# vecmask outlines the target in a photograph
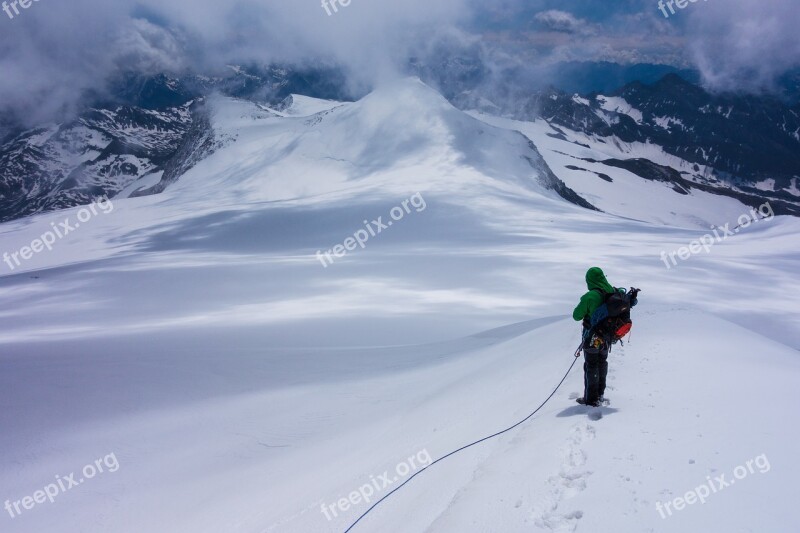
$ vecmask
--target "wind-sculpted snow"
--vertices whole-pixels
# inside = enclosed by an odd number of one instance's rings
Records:
[[[464,115],[416,80],[404,80],[355,103],[304,102],[292,113],[220,96],[209,103],[215,151],[210,156],[188,144],[186,153],[206,155],[158,195],[113,199],[113,211],[92,218],[0,278],[3,327],[0,333],[0,503],[17,501],[95,459],[114,455],[120,467],[17,516],[0,516],[1,531],[131,532],[154,531],[302,533],[345,530],[368,506],[338,501],[424,449],[433,459],[519,421],[544,400],[572,362],[581,331],[570,315],[585,286],[586,268],[601,265],[613,285],[641,287],[631,342],[612,350],[607,407],[590,412],[570,399],[582,390],[580,363],[546,407],[522,426],[426,469],[363,520],[353,531],[407,532],[426,531],[791,531],[797,529],[792,486],[799,475],[792,399],[800,373],[798,218],[778,215],[668,269],[660,252],[680,249],[746,209],[736,199],[680,195],[665,182],[642,179],[621,168],[578,160],[625,149],[549,126]],[[418,193],[427,205],[360,250],[322,269],[316,255]],[[773,468],[664,519],[656,508],[764,453]],[[79,207],[0,224],[0,253],[21,250],[60,222],[79,220]],[[605,212],[590,210],[566,201],[548,186],[546,170],[569,164],[589,169],[565,175],[567,186]],[[336,501],[338,513],[330,522],[320,506]],[[650,159],[668,166],[667,156],[653,148]]]

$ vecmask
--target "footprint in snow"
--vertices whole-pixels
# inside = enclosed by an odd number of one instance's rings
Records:
[[[536,524],[540,527],[556,533],[573,533],[576,529],[580,520],[583,516],[583,512],[579,510],[560,512],[559,508],[563,502],[577,495],[586,488],[588,478],[592,473],[584,468],[588,458],[583,448],[585,442],[595,438],[595,428],[586,422],[573,426],[570,437],[562,450],[562,461],[558,475],[552,476],[548,479],[549,489],[543,501],[539,502],[534,509],[533,517]]]

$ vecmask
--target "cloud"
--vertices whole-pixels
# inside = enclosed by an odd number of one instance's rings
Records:
[[[563,60],[670,63],[682,67],[694,62],[712,87],[752,87],[769,85],[780,72],[798,64],[800,41],[796,38],[797,0],[718,0],[694,3],[666,21],[651,0],[624,0],[601,6],[577,0],[402,0],[354,0],[330,16],[317,0],[49,0],[35,3],[11,20],[0,11],[0,112],[34,124],[68,115],[78,109],[87,91],[101,92],[111,79],[123,71],[186,73],[221,71],[227,63],[260,63],[337,64],[346,68],[354,94],[402,71],[409,56],[429,53],[441,57],[482,46],[490,70],[502,72],[514,61],[531,67]],[[454,49],[442,51],[443,42]]]
[[[678,26],[665,21],[657,10],[633,11],[619,9],[608,13],[604,13],[596,20],[578,17],[568,12],[557,10],[540,11],[532,17],[538,24],[537,28],[504,35],[493,34],[491,38],[509,43],[516,39],[520,49],[535,49],[540,63],[546,65],[566,61],[605,61],[623,64],[644,63],[667,64],[683,68],[690,66],[690,56],[686,55],[685,40]]]
[[[574,34],[591,34],[595,33],[594,26],[584,19],[580,19],[568,12],[552,9],[535,14],[535,20],[541,23],[543,27],[552,31]]]
[[[268,64],[274,62],[339,64],[349,71],[354,86],[367,86],[387,76],[396,75],[414,44],[464,22],[470,13],[469,0],[405,0],[401,2],[386,0],[354,0],[330,17],[318,0],[294,0],[288,2],[269,0],[114,0],[50,0],[36,3],[13,19],[0,19],[0,113],[10,113],[29,124],[67,115],[76,109],[87,90],[99,91],[116,75],[125,70],[182,73],[189,70],[204,71],[220,69],[230,62]]]
[[[705,2],[693,5],[688,15],[690,20],[687,30],[687,37],[694,62],[701,73],[705,82],[710,88],[718,90],[745,90],[756,91],[773,89],[778,77],[786,71],[800,66],[800,40],[798,36],[798,0],[726,0],[722,2]]]

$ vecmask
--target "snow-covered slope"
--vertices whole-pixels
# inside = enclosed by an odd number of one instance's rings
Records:
[[[797,215],[798,197],[792,193],[792,180],[800,176],[800,138],[796,134],[800,129],[800,115],[796,106],[767,95],[727,93],[713,94],[675,74],[668,74],[655,83],[632,82],[606,96],[593,93],[583,96],[551,89],[530,93],[520,102],[493,107],[482,102],[482,96],[490,96],[480,90],[464,98],[455,98],[462,109],[472,109],[522,120],[544,119],[558,128],[565,128],[610,144],[653,144],[662,152],[690,163],[693,167],[681,169],[686,178],[704,183],[716,194],[738,193],[783,203]],[[769,189],[756,187],[767,180],[773,181]]]
[[[471,196],[489,191],[525,197],[535,193],[557,197],[546,190],[568,193],[561,182],[551,173],[530,141],[517,132],[492,127],[457,110],[437,93],[414,78],[376,91],[358,102],[339,106],[308,116],[298,111],[284,118],[249,102],[225,98],[214,101],[214,129],[218,137],[233,139],[236,143],[231,149],[209,158],[202,167],[186,174],[174,188],[174,192],[188,199],[214,193],[218,202],[225,201],[226,191],[231,191],[230,203],[240,206],[242,201],[291,200],[306,204],[318,202],[321,194],[330,193],[363,199],[370,197],[421,190],[449,192],[460,189]]]
[[[675,174],[682,173],[700,176],[708,174],[709,170],[667,153],[658,145],[643,143],[626,143],[617,139],[601,138],[555,126],[544,120],[526,122],[475,113],[476,117],[490,124],[522,132],[536,144],[551,169],[572,189],[585,199],[603,211],[620,216],[665,225],[707,229],[711,226],[737,222],[738,217],[749,212],[751,208],[738,199],[701,190],[676,186],[675,181],[646,179],[627,169],[611,166],[606,161],[645,160],[674,170]]]
[[[292,94],[285,98],[274,110],[278,114],[282,116],[301,116],[299,117],[309,116],[327,111],[339,106],[341,102],[320,99],[302,95]]]
[[[90,203],[93,197],[104,195],[114,196],[131,187],[139,180],[150,181],[173,159],[193,121],[192,106],[190,102],[184,105],[157,111],[135,107],[119,106],[112,109],[91,109],[75,120],[63,124],[53,125],[24,132],[0,146],[0,169],[2,176],[0,183],[0,220],[11,220],[36,213]]]
[[[323,510],[410,458],[432,459],[520,420],[545,399],[570,364],[580,332],[570,316],[589,266],[601,265],[615,284],[643,288],[632,342],[611,352],[610,407],[588,414],[569,397],[581,389],[580,367],[536,417],[512,432],[455,456],[421,474],[358,525],[353,531],[592,531],[797,530],[790,489],[800,470],[793,445],[792,389],[800,374],[800,291],[796,283],[798,218],[778,217],[761,222],[668,269],[659,255],[688,245],[708,230],[688,223],[688,207],[669,226],[583,209],[560,198],[535,145],[504,122],[493,126],[462,113],[414,79],[383,87],[368,97],[308,116],[282,116],[253,104],[222,98],[212,101],[212,127],[223,145],[160,195],[119,200],[86,219],[77,208],[0,225],[2,251],[15,252],[66,219],[81,225],[44,250],[0,278],[3,325],[0,359],[0,500],[19,501],[56,480],[113,453],[119,469],[96,476],[16,516],[0,517],[3,531],[138,532],[281,532],[342,531],[368,506],[360,503],[328,519]],[[763,455],[770,466],[663,520],[655,507]],[[325,268],[317,255],[342,243],[380,217],[388,227]],[[659,187],[644,192],[670,202],[671,189]],[[713,217],[726,215],[725,205],[709,204]],[[391,212],[403,204],[413,207],[393,221]],[[611,211],[610,195],[595,195]]]

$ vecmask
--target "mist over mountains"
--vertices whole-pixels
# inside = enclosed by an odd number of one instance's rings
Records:
[[[800,122],[797,103],[784,96],[744,94],[710,94],[698,85],[696,73],[658,65],[621,66],[609,63],[565,63],[552,69],[563,73],[561,88],[549,76],[546,87],[531,81],[531,75],[512,71],[497,73],[475,56],[444,57],[431,64],[411,58],[407,70],[438,90],[456,106],[527,121],[542,118],[555,125],[623,142],[654,143],[675,156],[713,169],[710,185],[754,195],[755,202],[769,191],[772,198],[791,203],[797,202],[794,180],[800,175]],[[31,128],[9,124],[0,151],[0,170],[3,174],[0,207],[1,220],[11,220],[34,213],[85,204],[98,195],[137,194],[160,191],[188,168],[186,158],[194,160],[213,148],[214,140],[204,114],[204,99],[216,93],[275,107],[293,93],[334,101],[352,101],[364,96],[348,83],[346,70],[340,67],[297,68],[289,65],[255,66],[230,66],[220,75],[193,75],[177,78],[162,74],[152,76],[128,71],[113,82],[109,91],[92,97],[92,104],[74,120]],[[639,115],[605,105],[598,97],[603,94],[626,101]],[[609,91],[610,84],[617,79],[624,84]],[[143,178],[148,178],[132,191],[127,188]],[[152,187],[163,178],[166,170],[168,179],[158,187]]]
[[[644,0],[290,0],[0,0],[0,95],[0,530],[4,533],[293,533],[326,532],[681,533],[700,531],[800,532],[794,488],[800,478],[794,400],[800,373],[800,246],[800,48],[797,0],[672,1]]]

